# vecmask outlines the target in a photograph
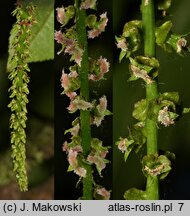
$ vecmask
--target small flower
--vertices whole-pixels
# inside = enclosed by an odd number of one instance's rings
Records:
[[[125,144],[129,141],[128,140],[127,138],[121,138],[120,136],[120,141],[117,142],[118,147],[119,151],[120,149],[123,154],[127,149],[127,145]]]
[[[96,1],[98,0],[84,0],[81,4],[80,9],[94,9],[96,6]]]
[[[57,21],[62,24],[64,24],[66,20],[66,16],[65,9],[63,6],[60,8],[56,8],[57,14]]]
[[[165,164],[162,164],[157,167],[153,169],[151,169],[147,166],[144,167],[144,171],[146,171],[152,176],[156,176],[160,175],[162,171],[165,167]]]
[[[79,46],[76,40],[72,38],[68,38],[64,35],[62,35],[63,39],[62,37],[62,43],[64,47],[64,52],[67,53],[72,56],[71,59],[72,60],[73,60],[80,66],[81,66],[82,56],[84,51]],[[60,54],[63,50],[62,50],[58,53]]]
[[[153,82],[151,78],[144,69],[141,69],[132,64],[131,63],[130,68],[134,76],[138,78],[142,78],[147,84],[151,84]]]
[[[81,66],[83,51],[84,50],[79,47],[76,47],[75,51],[73,53],[74,61],[80,66]]]
[[[67,152],[69,148],[68,146],[68,142],[66,141],[63,143],[62,150]]]
[[[177,51],[175,52],[180,53],[181,53],[182,49],[182,48],[187,46],[187,40],[184,38],[180,38],[177,42]]]
[[[78,162],[77,158],[78,152],[77,151],[73,151],[73,149],[69,149],[68,156],[68,161],[70,165],[74,168],[78,166]]]
[[[89,80],[97,81],[101,80],[104,76],[104,74],[108,72],[109,70],[110,65],[106,58],[102,58],[102,55],[97,61],[95,64],[99,67],[95,67],[94,72],[93,70],[91,74],[89,74]]]
[[[170,117],[168,109],[168,106],[165,106],[164,108],[159,111],[158,116],[158,122],[159,122],[165,126],[166,127],[175,123],[173,119]]]
[[[95,124],[97,127],[100,126],[101,122],[103,121],[105,116],[110,115],[111,115],[111,113],[108,109],[107,111],[107,101],[106,96],[104,96],[99,99],[99,104],[96,106],[94,120],[93,118],[93,123],[91,124]]]
[[[76,167],[78,168],[74,169],[74,173],[75,173],[81,177],[86,177],[86,173],[87,173],[86,169],[82,167]]]
[[[70,100],[74,100],[74,99],[77,95],[77,93],[75,92],[67,92],[66,94],[68,98],[69,96]]]
[[[82,146],[80,145],[78,145],[70,147],[67,141],[66,140],[63,144],[62,149],[64,151],[68,153],[69,153],[69,150],[76,151],[78,153],[83,152]]]
[[[108,21],[107,14],[106,12],[100,15],[100,20],[97,26],[98,27],[96,27],[93,29],[89,31],[88,32],[88,37],[90,40],[90,38],[92,39],[99,36],[101,33],[105,31],[105,27],[106,27]]]
[[[103,187],[102,188],[98,188],[96,189],[96,193],[101,196],[103,196],[101,197],[105,200],[109,200],[110,198],[110,192],[108,191]]]
[[[100,157],[100,155],[96,155],[92,152],[89,156],[88,154],[87,160],[89,163],[94,164],[95,164],[98,171],[101,176],[101,172],[106,166],[104,159],[105,158]]]
[[[63,44],[62,43],[64,42],[64,38],[62,32],[60,31],[55,31],[54,37],[57,43]]]
[[[67,107],[67,108],[70,113],[74,113],[77,109],[77,107],[75,103],[72,102],[74,101],[71,101],[69,107]]]
[[[77,136],[79,132],[80,128],[79,122],[78,124],[76,124],[73,128],[69,129],[69,133],[70,132],[72,136]]]
[[[64,68],[62,71],[61,82],[61,86],[65,89],[63,90],[68,91],[70,87],[70,83],[68,74],[64,73]]]
[[[117,37],[116,39],[117,41],[117,45],[116,43],[117,48],[119,48],[123,51],[127,51],[128,47],[128,45],[126,39],[127,38],[121,37],[122,38]]]
[[[109,67],[110,67],[109,63],[106,58],[102,58],[102,56],[98,59],[98,63],[100,66],[100,73],[104,75],[106,73],[109,71]]]
[[[60,81],[61,81],[61,85],[64,90],[64,92],[63,93],[67,95],[72,101],[77,95],[74,91],[78,89],[79,89],[80,86],[79,81],[77,78],[78,77],[78,73],[75,71],[73,71],[68,74],[65,73],[63,68],[62,73],[62,75]]]
[[[72,100],[68,108],[67,109],[72,113],[76,111],[77,109],[82,110],[88,110],[93,108],[93,104],[84,100],[79,97],[81,96],[76,97],[74,100]]]

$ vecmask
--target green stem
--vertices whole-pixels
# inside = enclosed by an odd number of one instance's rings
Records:
[[[147,56],[151,57],[155,56],[155,25],[154,4],[154,0],[142,0],[142,18],[143,22],[144,40],[144,52],[145,56]],[[147,144],[147,154],[156,154],[157,152],[157,124],[155,120],[150,120],[152,119],[147,118],[146,122]],[[153,200],[159,199],[159,185],[158,178],[149,176],[147,179],[146,191],[148,195],[148,199]],[[158,97],[157,82],[157,81],[152,82],[154,83],[148,84],[146,86],[146,99],[150,101],[155,99]]]
[[[82,48],[84,50],[82,58],[81,67],[78,67],[78,69],[80,80],[81,85],[80,90],[80,94],[87,102],[89,99],[89,91],[88,70],[89,69],[88,58],[87,37],[86,30],[85,22],[86,18],[86,14],[85,10],[80,10],[80,0],[75,0],[76,10],[77,8],[76,22],[76,26],[79,44]],[[91,139],[90,116],[90,115],[89,111],[82,111],[81,109],[80,113],[81,129],[81,134],[83,151],[84,157],[87,157],[89,153],[90,149]],[[83,199],[87,200],[91,200],[92,198],[92,187],[93,185],[92,170],[90,165],[85,165],[86,171],[87,169],[87,174],[85,178],[83,178]]]

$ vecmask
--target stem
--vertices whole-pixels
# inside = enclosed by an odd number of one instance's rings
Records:
[[[143,22],[144,38],[144,52],[145,56],[147,56],[151,57],[155,56],[155,24],[154,5],[154,1],[152,0],[142,0],[142,18]],[[148,118],[146,120],[147,146],[147,154],[156,154],[157,152],[157,124],[155,120],[152,120]],[[148,195],[148,199],[153,200],[159,199],[159,185],[158,178],[149,176],[148,175],[146,187],[146,191]],[[146,86],[146,97],[148,101],[153,100],[157,98],[158,97],[157,82],[157,81],[152,82],[154,83],[148,84]]]
[[[87,102],[89,99],[89,89],[88,72],[89,66],[88,61],[88,57],[87,38],[85,21],[86,19],[86,14],[85,10],[80,10],[80,0],[75,0],[76,10],[76,25],[78,40],[79,44],[83,49],[84,50],[82,58],[81,67],[78,67],[79,76],[81,85],[80,90],[80,94]],[[89,153],[90,149],[91,141],[91,136],[90,119],[90,115],[89,111],[84,111],[80,110],[81,131],[82,145],[84,157],[87,157]],[[92,170],[90,165],[85,165],[87,172],[86,176],[83,180],[83,199],[87,200],[91,200],[92,198],[92,184],[93,180],[92,175]]]

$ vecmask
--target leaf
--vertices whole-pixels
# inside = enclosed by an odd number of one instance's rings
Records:
[[[146,191],[141,190],[134,188],[132,188],[128,190],[124,193],[124,199],[127,200],[147,200],[148,198]]]
[[[132,114],[134,118],[138,120],[143,122],[144,121],[146,120],[148,108],[148,103],[146,99],[143,99],[139,101],[135,104],[133,114]]]
[[[183,110],[183,114],[186,114],[190,112],[190,108],[184,108]]]
[[[158,0],[157,4],[158,10],[166,10],[170,8],[171,4],[171,0]]]
[[[125,56],[127,52],[127,51],[122,50],[120,53],[119,57],[119,61],[120,63]]]
[[[161,25],[161,26],[156,29],[156,43],[159,45],[163,44],[166,40],[170,31],[172,27],[172,22],[170,21],[166,21],[166,22]]]
[[[36,7],[36,16],[37,24],[34,24],[31,29],[32,31],[32,36],[29,49],[30,53],[30,57],[29,62],[37,62],[41,61],[52,60],[54,57],[54,0],[32,0],[33,3]]]
[[[179,103],[179,93],[177,92],[166,92],[162,94],[161,94],[159,99],[162,100],[167,100],[171,101],[176,104]]]

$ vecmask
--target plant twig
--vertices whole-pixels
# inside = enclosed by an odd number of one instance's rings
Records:
[[[78,67],[78,71],[81,85],[80,88],[80,96],[86,100],[87,102],[89,99],[89,91],[88,70],[89,66],[88,61],[88,57],[87,40],[86,27],[85,23],[86,19],[86,11],[79,8],[80,6],[80,0],[75,0],[76,8],[77,8],[76,23],[76,27],[78,38],[79,45],[83,48],[83,54],[82,58],[81,67]],[[80,112],[81,130],[81,136],[83,152],[85,157],[87,157],[90,151],[91,138],[90,117],[90,112],[86,110],[85,111],[81,110]],[[92,198],[92,170],[90,165],[86,165],[87,174],[85,178],[83,178],[83,199],[87,200],[91,200]]]
[[[142,0],[142,18],[143,22],[144,40],[144,52],[145,56],[152,57],[156,56],[155,55],[155,24],[154,5],[154,1],[152,0]],[[146,122],[147,144],[147,154],[153,154],[157,153],[157,122],[147,117]],[[155,199],[159,199],[159,185],[157,176],[151,177],[153,176],[148,176],[147,180],[146,191],[149,199],[153,200]],[[146,84],[146,97],[148,101],[155,100],[158,96],[157,81],[155,81],[149,84]]]

